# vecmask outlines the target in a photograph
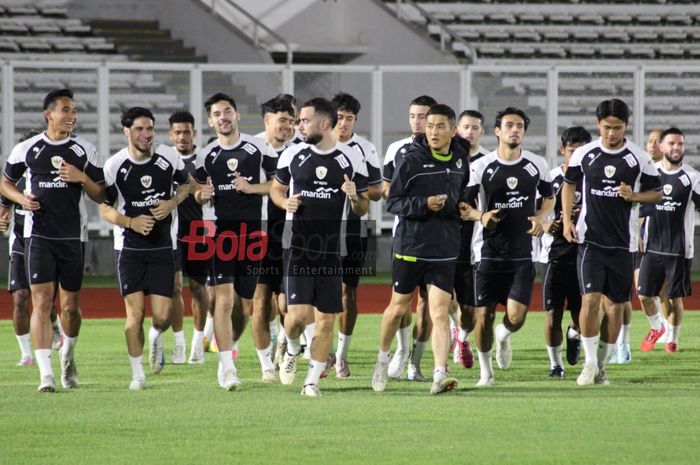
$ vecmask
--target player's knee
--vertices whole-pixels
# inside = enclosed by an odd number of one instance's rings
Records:
[[[15,309],[19,309],[25,311],[27,310],[29,300],[30,296],[30,293],[28,289],[19,289],[12,292],[13,300],[13,304]]]
[[[493,326],[495,319],[495,312],[489,311],[485,309],[479,309],[476,313],[476,317],[477,321],[482,323],[484,325],[489,326]]]
[[[66,312],[72,318],[81,316],[80,315],[80,307],[76,304],[73,302],[66,302],[62,304],[62,312]]]

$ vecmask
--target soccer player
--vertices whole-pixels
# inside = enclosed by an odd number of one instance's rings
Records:
[[[360,217],[368,211],[367,174],[361,154],[355,149],[336,142],[332,135],[337,119],[336,109],[330,101],[315,97],[301,107],[299,129],[306,142],[289,148],[283,152],[277,167],[277,173],[270,192],[272,200],[287,211],[284,235],[284,276],[288,307],[285,323],[287,338],[287,351],[280,367],[280,381],[287,386],[293,382],[301,349],[300,338],[310,314],[315,316],[315,336],[310,343],[311,361],[301,394],[314,397],[320,396],[318,385],[321,374],[325,370],[332,339],[335,315],[342,312],[342,270],[340,257],[344,255],[345,243],[342,232],[342,223],[346,217],[345,203],[349,202],[354,213]]]
[[[458,116],[457,129],[457,134],[470,143],[470,162],[473,162],[490,152],[480,145],[480,140],[484,133],[484,118],[483,114],[475,110],[465,110]]]
[[[397,343],[397,348],[390,362],[388,373],[389,378],[396,379],[400,378],[408,361],[407,379],[413,381],[422,381],[426,380],[420,369],[420,362],[427,346],[427,342],[431,332],[431,324],[427,301],[427,289],[421,285],[418,294],[418,300],[416,310],[416,321],[413,332],[413,345],[409,347],[409,335],[411,319],[411,313],[404,314],[396,333]],[[402,161],[407,149],[417,135],[425,133],[427,114],[430,107],[437,103],[431,96],[423,95],[412,100],[409,106],[409,123],[412,135],[389,145],[384,158],[382,177],[383,181],[382,196],[387,199],[395,169]]]
[[[34,358],[31,351],[30,334],[30,319],[29,306],[30,294],[25,265],[25,242],[23,234],[24,228],[24,220],[26,213],[19,204],[15,204],[4,197],[0,195],[0,231],[6,231],[12,223],[12,228],[9,235],[9,246],[10,256],[8,278],[8,291],[12,294],[13,308],[13,325],[18,343],[20,348],[21,356],[17,366],[34,366]],[[62,344],[62,336],[54,304],[50,314],[53,333],[52,349],[59,350]],[[26,173],[17,183],[18,190],[24,191],[26,184]],[[22,136],[21,142],[40,133],[38,131],[30,131]]]
[[[505,305],[506,311],[502,323],[496,327],[496,360],[500,369],[509,369],[512,360],[511,335],[524,325],[533,287],[535,254],[532,237],[539,237],[543,232],[543,226],[554,205],[549,172],[546,161],[541,157],[521,148],[530,120],[520,109],[510,107],[496,114],[495,133],[498,139],[498,148],[472,164],[467,202],[471,204],[478,198],[479,210],[470,210],[470,219],[478,221],[472,242],[475,265],[476,323],[476,338],[480,368],[479,388],[495,384],[491,358],[494,335],[493,326],[497,304]],[[537,210],[536,202],[538,193],[542,199],[541,208]]]
[[[361,218],[348,209],[346,228],[346,255],[342,258],[343,278],[342,294],[343,310],[339,319],[338,345],[335,357],[335,369],[337,378],[347,378],[351,375],[347,360],[347,355],[355,325],[357,317],[357,293],[361,272],[364,265],[367,251],[367,230],[366,217]],[[331,101],[337,108],[337,117],[338,121],[333,131],[333,135],[335,139],[356,149],[360,152],[368,174],[368,198],[372,201],[380,201],[382,194],[382,175],[375,146],[368,140],[354,132],[361,106],[360,102],[350,94],[344,93],[337,93]]]
[[[591,135],[582,127],[569,127],[562,134],[559,152],[563,157],[563,164],[551,170],[550,175],[556,200],[555,207],[544,226],[545,233],[542,239],[542,248],[539,261],[546,265],[542,286],[543,290],[543,306],[546,312],[544,333],[550,364],[549,378],[563,378],[565,373],[562,357],[562,321],[565,307],[571,314],[572,323],[567,330],[566,356],[570,365],[576,365],[580,354],[580,336],[578,324],[578,317],[581,305],[581,295],[576,276],[577,245],[568,242],[561,234],[561,189],[571,156],[577,148],[587,144],[591,141]],[[576,186],[574,201],[574,210],[580,210],[581,186],[579,182]]]
[[[212,280],[215,291],[214,329],[219,351],[219,366],[218,373],[219,385],[226,390],[234,390],[241,384],[232,357],[233,341],[238,341],[244,329],[246,316],[251,315],[261,259],[265,253],[265,249],[262,219],[266,209],[265,202],[276,167],[277,155],[265,141],[239,132],[238,121],[240,117],[234,100],[231,96],[217,92],[204,103],[209,125],[216,131],[217,139],[198,153],[196,179],[199,184],[195,197],[202,205],[214,198],[214,211],[216,219],[209,229],[215,231],[211,246],[214,250]],[[241,299],[241,306],[234,305],[235,294]]]
[[[427,116],[425,135],[418,135],[408,148],[402,162],[396,167],[387,201],[387,210],[398,218],[392,249],[394,256],[392,271],[393,287],[391,301],[382,318],[379,353],[372,377],[373,390],[380,392],[386,388],[390,360],[389,351],[392,340],[404,315],[410,312],[412,296],[417,285],[425,285],[428,290],[428,304],[433,325],[431,337],[434,360],[433,382],[430,391],[432,395],[448,392],[456,388],[457,380],[447,374],[450,339],[448,310],[453,291],[455,264],[460,248],[460,202],[466,193],[466,187],[469,180],[468,143],[456,136],[456,120],[454,111],[447,105],[437,104],[430,107]]]
[[[273,332],[277,327],[276,317],[282,292],[283,263],[282,246],[282,235],[286,212],[266,198],[267,229],[268,239],[266,253],[260,268],[260,273],[253,300],[252,333],[262,372],[262,381],[273,382],[277,380],[273,358],[274,347],[272,342]],[[266,131],[257,137],[263,137],[279,157],[288,146],[290,137],[293,133],[293,126],[295,119],[295,110],[289,98],[285,96],[277,96],[261,104],[261,111]]]
[[[454,289],[456,301],[459,308],[459,323],[455,325],[452,334],[457,336],[453,337],[455,344],[454,361],[466,368],[472,368],[474,361],[473,352],[468,337],[474,329],[475,322],[474,269],[472,263],[472,249],[471,244],[473,235],[474,221],[461,221],[461,241],[460,254],[456,265]],[[457,123],[457,135],[470,143],[469,161],[472,163],[486,155],[488,151],[479,144],[480,140],[484,133],[484,116],[476,110],[465,110],[459,115]],[[451,313],[451,324],[453,324]]]
[[[615,348],[608,361],[609,364],[626,364],[631,362],[631,352],[629,336],[631,329],[632,306],[630,300],[623,305],[623,320],[621,330]],[[660,136],[663,131],[660,129],[652,129],[648,135],[646,145],[646,150],[654,163],[659,161],[664,157],[659,148]],[[669,314],[669,303],[666,293],[666,283],[664,283],[659,296],[660,298],[655,300],[657,307],[660,305],[664,315],[663,322],[665,327],[669,327],[665,317]],[[634,286],[637,287],[638,283],[639,271],[642,254],[642,247],[641,244],[639,248],[634,254]],[[646,217],[645,212],[648,208],[644,208],[640,210],[640,217],[637,222],[640,240],[640,245],[643,240]]]
[[[145,375],[142,364],[144,339],[143,324],[145,313],[145,296],[150,295],[152,317],[152,325],[149,329],[150,365],[154,373],[159,373],[163,366],[163,349],[162,334],[170,325],[175,269],[176,230],[172,225],[174,219],[171,213],[189,193],[189,179],[179,152],[171,147],[160,146],[153,152],[154,125],[155,119],[151,111],[142,107],[133,107],[122,113],[121,122],[128,145],[108,159],[104,168],[107,199],[100,209],[102,217],[114,225],[114,250],[121,294],[124,298],[126,313],[125,333],[132,374],[129,390],[139,391],[145,389]],[[174,182],[178,185],[177,193],[173,195]]]
[[[662,132],[659,145],[663,155],[663,159],[655,164],[658,170],[663,194],[661,203],[654,205],[654,210],[647,218],[645,225],[644,250],[640,266],[637,291],[651,327],[641,346],[641,351],[646,352],[653,350],[655,344],[666,331],[656,304],[656,299],[664,282],[668,283],[669,314],[670,334],[665,345],[666,352],[674,353],[679,351],[678,342],[684,307],[682,298],[690,294],[690,272],[694,247],[693,240],[695,228],[695,209],[700,207],[700,173],[683,162],[685,152],[684,135],[678,128],[672,127]]]
[[[182,239],[192,234],[191,228],[203,220],[203,207],[195,200],[193,195],[189,195],[177,206],[177,220],[172,223],[177,227],[177,246],[175,256],[175,278],[173,296],[173,307],[171,324],[175,341],[172,357],[173,364],[183,364],[186,360],[186,344],[183,329],[184,305],[182,294],[183,272],[187,272],[192,299],[191,302],[194,324],[189,364],[204,364],[204,327],[208,309],[210,304],[206,286],[210,262],[206,260],[194,260],[194,254],[203,244],[186,242]],[[195,172],[196,150],[194,143],[196,135],[194,115],[187,111],[178,111],[169,116],[169,137],[182,160],[189,181]],[[191,189],[194,183],[188,183],[187,188]]]
[[[43,114],[47,124],[47,130],[15,146],[7,160],[0,188],[5,197],[21,206],[27,212],[24,229],[27,274],[32,297],[31,334],[40,375],[39,392],[55,392],[55,382],[51,361],[52,334],[50,317],[57,281],[60,295],[61,325],[66,335],[60,352],[61,364],[61,384],[66,389],[78,387],[79,383],[74,354],[81,323],[79,292],[82,284],[84,244],[87,235],[84,193],[97,202],[102,202],[105,197],[103,173],[99,165],[97,152],[94,146],[81,138],[71,136],[78,118],[72,90],[60,89],[47,94],[43,102]],[[29,173],[26,195],[15,186],[27,171]]]
[[[624,301],[629,301],[633,278],[633,253],[637,248],[637,229],[638,207],[634,203],[658,203],[661,197],[658,173],[647,153],[624,138],[629,118],[629,107],[619,99],[601,101],[596,110],[597,124],[600,134],[599,139],[577,149],[572,156],[564,178],[565,184],[561,191],[563,235],[568,241],[579,243],[577,265],[579,284],[582,294],[582,306],[579,318],[585,362],[577,381],[578,385],[609,384],[605,371],[605,365],[615,345],[621,326]],[[576,184],[582,179],[584,187],[581,212],[575,224],[572,220]],[[604,315],[601,322],[601,299]]]

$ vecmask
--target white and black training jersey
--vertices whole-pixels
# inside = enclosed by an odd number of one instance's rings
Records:
[[[278,207],[269,199],[266,201],[267,205],[267,230],[271,241],[281,241],[281,233],[286,212]],[[295,144],[292,140],[288,140],[279,148],[274,148],[268,141],[268,144],[273,151],[277,154],[278,160],[284,150],[285,150],[290,146]],[[257,134],[254,136],[266,140],[266,134],[265,131]]]
[[[120,214],[133,218],[142,215],[152,216],[151,209],[160,201],[172,199],[174,184],[187,184],[188,178],[181,156],[172,147],[160,145],[149,159],[137,161],[130,156],[127,148],[123,148],[107,160],[104,170],[107,195],[107,203],[115,207]],[[114,250],[151,250],[174,249],[176,245],[176,230],[172,227],[173,217],[172,213],[162,220],[156,221],[155,226],[149,234],[144,236],[130,229],[114,225]]]
[[[390,144],[385,154],[383,163],[382,176],[383,181],[391,182],[396,167],[403,159],[409,146],[412,144],[414,137],[410,136],[403,139],[401,139]]]
[[[197,153],[195,180],[203,184],[209,176],[214,187],[214,212],[218,228],[235,228],[237,224],[243,222],[249,223],[254,226],[267,218],[267,208],[268,196],[242,193],[237,191],[234,184],[236,173],[244,178],[251,184],[261,184],[270,180],[275,173],[278,155],[264,140],[242,133],[234,146],[224,146],[216,139]]]
[[[468,199],[471,204],[477,198],[480,210],[485,211],[500,209],[499,217],[500,221],[494,229],[487,231],[479,221],[475,226],[472,244],[474,263],[484,260],[513,261],[537,260],[533,246],[532,236],[526,233],[532,227],[528,217],[533,216],[538,212],[536,200],[538,192],[545,199],[553,196],[549,171],[545,159],[523,149],[520,157],[511,161],[503,161],[495,150],[471,164]]]
[[[474,163],[476,161],[491,152],[482,146],[480,144],[477,151],[474,154],[469,157],[470,163]]]
[[[16,184],[27,171],[27,191],[35,196],[40,205],[39,211],[27,212],[24,230],[24,237],[41,237],[47,239],[66,239],[87,240],[87,217],[83,187],[78,183],[68,183],[61,180],[58,174],[58,170],[64,161],[85,172],[91,180],[99,184],[105,183],[95,146],[79,137],[70,137],[60,141],[52,141],[43,133],[28,139],[15,146],[7,160],[4,173],[5,177]]]
[[[625,249],[634,252],[638,249],[636,224],[639,216],[639,207],[619,196],[616,190],[623,182],[632,187],[633,191],[640,192],[661,189],[657,170],[647,153],[636,145],[628,141],[618,150],[603,149],[601,141],[597,140],[576,149],[572,156],[565,177],[566,183],[576,183],[582,180],[582,207],[576,226],[579,243],[586,243],[605,248]]]
[[[189,234],[191,222],[203,220],[203,206],[197,202],[194,195],[190,194],[177,206],[177,224],[178,230],[177,234],[178,240]],[[188,175],[188,181],[190,176],[194,177],[196,169],[195,165],[197,152],[187,155],[179,154],[184,166],[184,172]],[[174,187],[177,189],[177,182]]]
[[[557,262],[570,264],[576,263],[577,257],[577,244],[569,242],[565,239],[561,231],[554,234],[545,232],[541,239],[541,251],[539,259],[541,263]],[[553,192],[555,196],[556,202],[553,210],[548,217],[549,221],[561,220],[562,214],[561,191],[565,182],[564,179],[565,175],[561,165],[551,170],[550,175]],[[583,182],[579,181],[576,185],[573,208],[580,209],[582,196],[581,190]]]
[[[471,263],[472,251],[472,244],[475,222],[473,221],[461,221],[460,235],[461,237],[460,254],[458,262],[463,263]],[[485,156],[489,152],[484,147],[479,146],[477,151],[469,157],[469,162],[470,164]]]
[[[345,144],[359,151],[366,165],[367,175],[367,185],[377,185],[382,183],[382,174],[376,149],[374,145],[370,141],[363,137],[353,133],[352,137]],[[348,211],[348,234],[360,234],[361,237],[367,237],[368,232],[366,222],[362,221],[368,219],[368,213],[361,218],[351,211],[349,201],[347,205]]]
[[[694,254],[695,209],[700,207],[700,172],[683,163],[678,170],[669,172],[663,169],[662,161],[655,164],[658,170],[662,189],[662,200],[659,204],[651,205],[653,211],[646,219],[644,229],[644,251],[657,254],[677,256],[692,259]]]
[[[359,151],[339,142],[331,150],[321,151],[315,146],[303,143],[289,148],[282,153],[277,168],[276,178],[279,183],[289,186],[288,196],[301,194],[301,206],[295,213],[287,212],[283,238],[283,247],[323,253],[346,255],[346,246],[344,238],[347,217],[346,194],[341,190],[345,175],[355,182],[358,194],[367,191],[367,169]]]

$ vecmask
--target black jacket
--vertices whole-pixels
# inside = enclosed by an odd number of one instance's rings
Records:
[[[469,142],[457,137],[453,138],[450,148],[452,156],[449,161],[441,161],[433,157],[424,135],[418,135],[408,149],[401,163],[397,166],[393,175],[387,202],[387,210],[399,218],[393,241],[393,253],[412,259],[431,261],[443,261],[456,260],[460,251],[460,220],[458,203],[464,199],[469,178],[469,168],[468,164]],[[437,212],[430,211],[427,206],[428,196],[448,194],[444,208]]]

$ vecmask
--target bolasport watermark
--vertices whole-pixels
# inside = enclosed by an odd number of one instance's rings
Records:
[[[195,263],[210,262],[235,266],[236,274],[264,277],[287,276],[376,276],[377,249],[374,222],[307,220],[302,224],[284,220],[274,221],[228,221],[196,220],[190,223],[187,233],[180,240],[180,246],[186,248],[184,255],[188,261]]]

